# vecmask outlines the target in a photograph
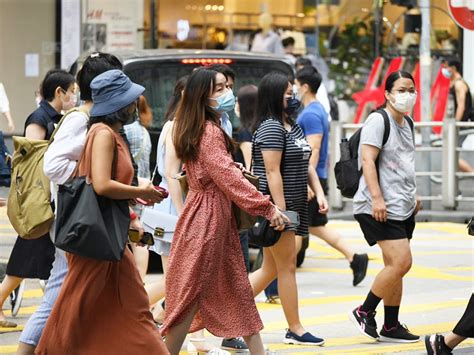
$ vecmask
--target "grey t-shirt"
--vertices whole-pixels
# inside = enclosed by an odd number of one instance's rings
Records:
[[[382,148],[384,129],[384,120],[382,115],[378,113],[371,113],[364,124],[361,134],[360,142],[360,146],[364,144],[374,146],[380,149],[379,158],[379,182],[388,213],[388,219],[404,221],[409,218],[414,212],[416,205],[415,151],[413,135],[409,124],[405,121],[403,126],[398,125],[387,110],[390,120],[390,134],[386,143]],[[372,214],[372,199],[364,177],[362,174],[359,184],[359,188],[353,199],[353,214]],[[361,165],[361,155],[359,146],[359,168]]]

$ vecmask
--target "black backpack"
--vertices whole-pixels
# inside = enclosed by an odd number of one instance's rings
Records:
[[[343,138],[340,144],[341,155],[340,160],[336,163],[334,168],[337,188],[341,190],[342,197],[353,198],[359,187],[359,181],[363,170],[358,168],[358,152],[362,128],[359,128],[350,138],[349,140]],[[383,116],[384,120],[384,134],[382,144],[382,149],[386,143],[390,134],[390,120],[384,108],[379,110],[375,111]],[[414,125],[412,119],[407,116],[403,116],[409,124],[412,134],[414,130]],[[378,170],[378,157],[375,163]]]

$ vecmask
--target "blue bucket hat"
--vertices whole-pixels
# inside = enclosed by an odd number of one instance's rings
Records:
[[[93,106],[90,112],[90,116],[104,116],[118,111],[136,101],[145,89],[143,86],[133,83],[121,70],[113,69],[114,70],[109,70],[99,75],[93,79],[90,85],[92,93]]]

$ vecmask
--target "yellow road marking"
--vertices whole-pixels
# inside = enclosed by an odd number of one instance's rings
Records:
[[[300,307],[318,305],[333,304],[337,303],[354,302],[360,302],[364,300],[364,296],[358,295],[349,295],[347,296],[336,296],[322,297],[312,298],[300,299],[298,303]],[[282,304],[278,303],[274,304],[260,302],[256,302],[259,311],[271,310],[276,309],[280,309]]]
[[[34,313],[38,308],[38,305],[34,305],[36,306],[32,306],[24,307],[20,308],[20,309],[18,313],[21,315],[30,315]]]
[[[4,345],[0,346],[0,354],[5,354],[16,353],[18,345]]]
[[[454,271],[474,271],[474,267],[450,267],[446,268],[442,268],[439,270]]]
[[[4,333],[15,332],[19,332],[23,330],[24,326],[22,325],[18,325],[17,327],[13,328],[0,327],[0,334]]]
[[[39,298],[43,297],[43,291],[40,289],[30,289],[24,291],[23,298]]]

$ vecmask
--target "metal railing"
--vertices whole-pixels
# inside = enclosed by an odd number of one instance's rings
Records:
[[[440,201],[444,209],[455,209],[459,202],[474,202],[474,197],[464,197],[458,195],[460,178],[474,178],[474,173],[470,173],[458,172],[459,152],[466,152],[474,153],[474,149],[464,149],[458,147],[458,141],[459,135],[474,133],[474,122],[459,122],[454,119],[446,119],[441,122],[415,122],[415,129],[419,129],[427,127],[442,127],[442,137],[441,135],[442,146],[422,146],[416,147],[416,152],[419,153],[441,152],[442,160],[441,164],[442,168],[441,171],[416,171],[416,177],[428,177],[441,176],[441,194],[437,195],[432,195],[420,196],[421,200],[428,201]],[[343,209],[345,203],[353,200],[343,197],[337,188],[335,182],[334,165],[340,158],[340,150],[339,145],[342,138],[346,137],[346,131],[354,131],[361,127],[363,124],[344,123],[337,121],[332,121],[330,139],[329,143],[330,155],[329,183],[330,187],[329,192],[329,200],[330,206],[334,209]],[[463,131],[459,131],[460,128],[468,128],[469,130]]]

